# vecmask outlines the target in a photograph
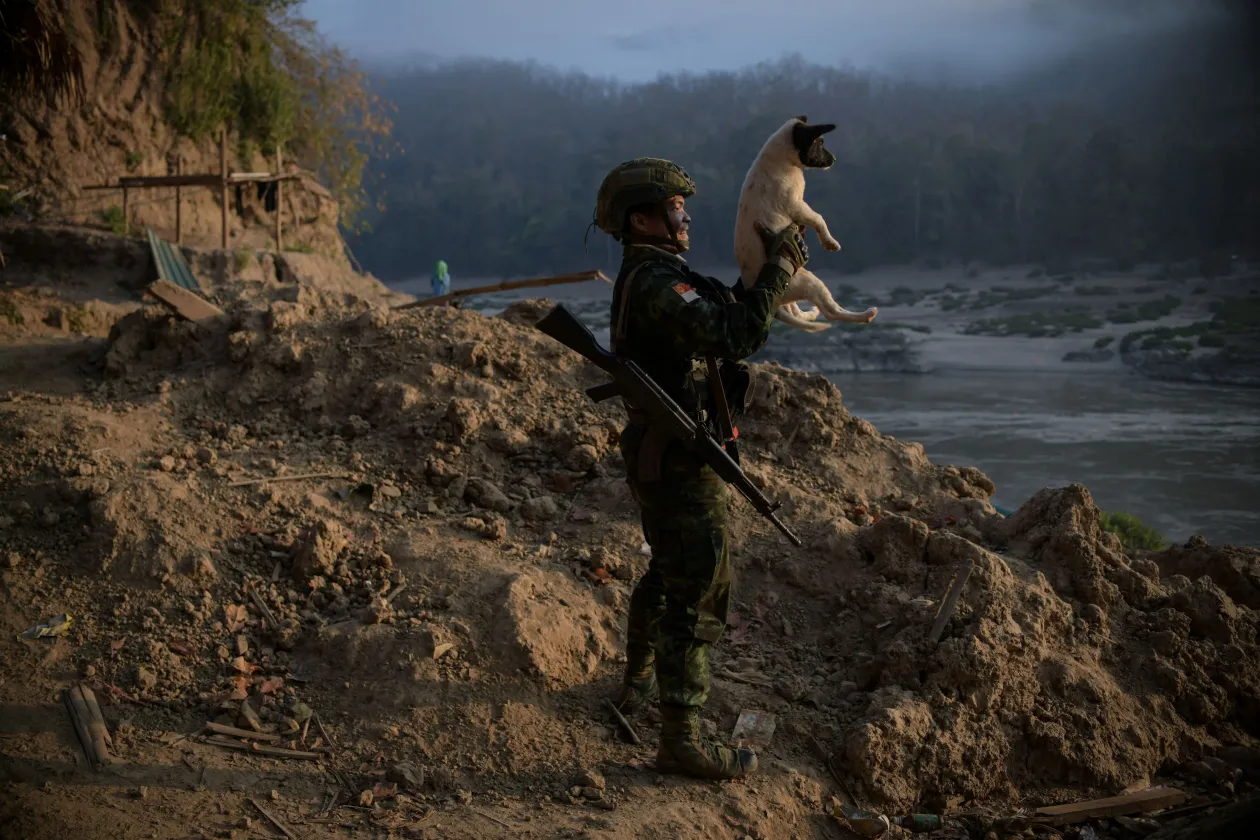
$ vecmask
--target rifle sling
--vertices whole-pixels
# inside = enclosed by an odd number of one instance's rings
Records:
[[[708,378],[714,402],[714,416],[723,445],[734,438],[734,427],[719,370],[717,358],[713,356],[705,356]]]

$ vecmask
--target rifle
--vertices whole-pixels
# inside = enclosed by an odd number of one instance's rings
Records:
[[[621,359],[600,346],[588,328],[561,304],[556,304],[534,327],[579,354],[613,376],[614,382],[591,388],[586,392],[595,400],[620,394],[637,408],[648,414],[654,424],[659,423],[668,429],[672,438],[680,441],[712,468],[726,483],[730,484],[797,547],[802,547],[802,542],[776,515],[782,503],[772,503],[762,494],[740,467],[702,425],[697,423],[633,361]],[[610,393],[613,384],[617,390]]]

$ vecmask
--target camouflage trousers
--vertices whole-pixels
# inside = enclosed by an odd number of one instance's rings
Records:
[[[621,447],[632,492],[640,507],[643,531],[653,553],[648,569],[636,586],[629,603],[626,682],[647,678],[655,668],[662,703],[696,708],[704,705],[709,691],[709,648],[723,633],[729,609],[731,584],[725,483],[704,463],[676,443],[667,448],[662,458],[660,481],[637,481],[636,468],[642,427],[630,426],[622,435]]]

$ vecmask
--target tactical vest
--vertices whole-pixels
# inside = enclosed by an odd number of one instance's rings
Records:
[[[728,452],[736,459],[734,419],[742,414],[750,394],[751,378],[748,365],[738,361],[709,358],[675,357],[652,352],[649,345],[638,345],[631,331],[629,303],[634,292],[634,278],[643,268],[653,263],[667,263],[677,268],[691,287],[703,297],[733,304],[736,299],[731,290],[718,281],[690,269],[686,264],[649,257],[628,268],[623,266],[614,284],[610,344],[612,351],[639,364],[680,406],[721,440],[725,439]],[[630,425],[645,426],[646,432],[637,470],[640,480],[649,481],[659,476],[660,458],[669,442],[661,430],[652,428],[647,414],[624,400]],[[727,403],[728,421],[722,422],[719,395],[710,380],[710,371],[716,370],[719,390]],[[724,434],[724,426],[728,423],[731,431]]]

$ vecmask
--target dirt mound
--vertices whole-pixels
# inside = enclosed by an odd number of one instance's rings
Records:
[[[600,762],[626,776],[605,795],[629,810],[609,825],[718,836],[737,823],[751,836],[791,836],[821,812],[832,765],[866,801],[890,808],[940,807],[952,796],[1011,803],[1065,789],[1107,793],[1205,757],[1252,754],[1260,712],[1256,614],[1247,603],[1255,552],[1199,544],[1133,557],[1099,527],[1099,513],[1083,486],[1044,490],[1008,519],[988,505],[994,486],[978,469],[932,465],[919,445],[888,438],[847,410],[838,389],[821,377],[758,364],[754,396],[740,429],[747,470],[807,544],[795,551],[739,498],[731,501],[737,580],[729,630],[712,652],[714,683],[703,726],[728,733],[741,708],[774,710],[781,722],[757,788],[714,804],[664,806],[691,788],[643,785],[636,759],[590,711],[616,682],[630,588],[649,560],[616,445],[624,415],[616,404],[592,404],[581,391],[606,376],[529,326],[550,303],[524,300],[496,319],[445,307],[391,312],[352,294],[296,286],[293,292],[229,298],[225,317],[196,327],[149,306],[114,323],[84,394],[71,400],[32,396],[0,404],[0,436],[7,472],[0,494],[0,533],[17,548],[3,581],[14,603],[81,614],[78,663],[121,691],[200,721],[257,725],[294,740],[313,708],[338,744],[342,769],[423,763],[415,795],[453,809],[475,796],[541,797],[575,807],[574,768]],[[937,645],[926,640],[951,580],[972,568]],[[39,617],[23,611],[15,633]]]
[[[97,300],[78,303],[68,301],[47,290],[41,289],[31,290],[0,290],[0,341],[10,341],[19,337],[63,337],[106,336],[114,323],[135,307],[107,303]]]
[[[1260,550],[1230,546],[1210,546],[1202,537],[1192,537],[1184,546],[1175,546],[1160,552],[1148,554],[1147,559],[1157,564],[1162,575],[1168,577],[1179,575],[1193,581],[1208,575],[1234,602],[1260,611]],[[1174,582],[1170,580],[1167,585],[1174,586]]]
[[[887,519],[858,534],[854,544],[883,579],[905,585],[929,575],[943,563],[954,569],[974,566],[944,641],[934,649],[923,638],[923,624],[911,624],[877,643],[874,659],[858,670],[858,687],[873,691],[863,721],[847,736],[848,765],[882,801],[900,808],[954,791],[979,798],[1033,787],[1072,785],[1117,789],[1215,749],[1221,739],[1260,735],[1254,711],[1260,701],[1260,650],[1256,646],[1256,613],[1234,603],[1206,577],[1175,592],[1160,586],[1158,570],[1150,561],[1130,561],[1098,527],[1099,512],[1082,486],[1041,491],[1009,519],[996,521],[989,530],[1002,538],[999,555],[952,534],[930,533],[923,524],[900,518]],[[875,618],[895,613],[900,587],[883,585],[861,600]]]

